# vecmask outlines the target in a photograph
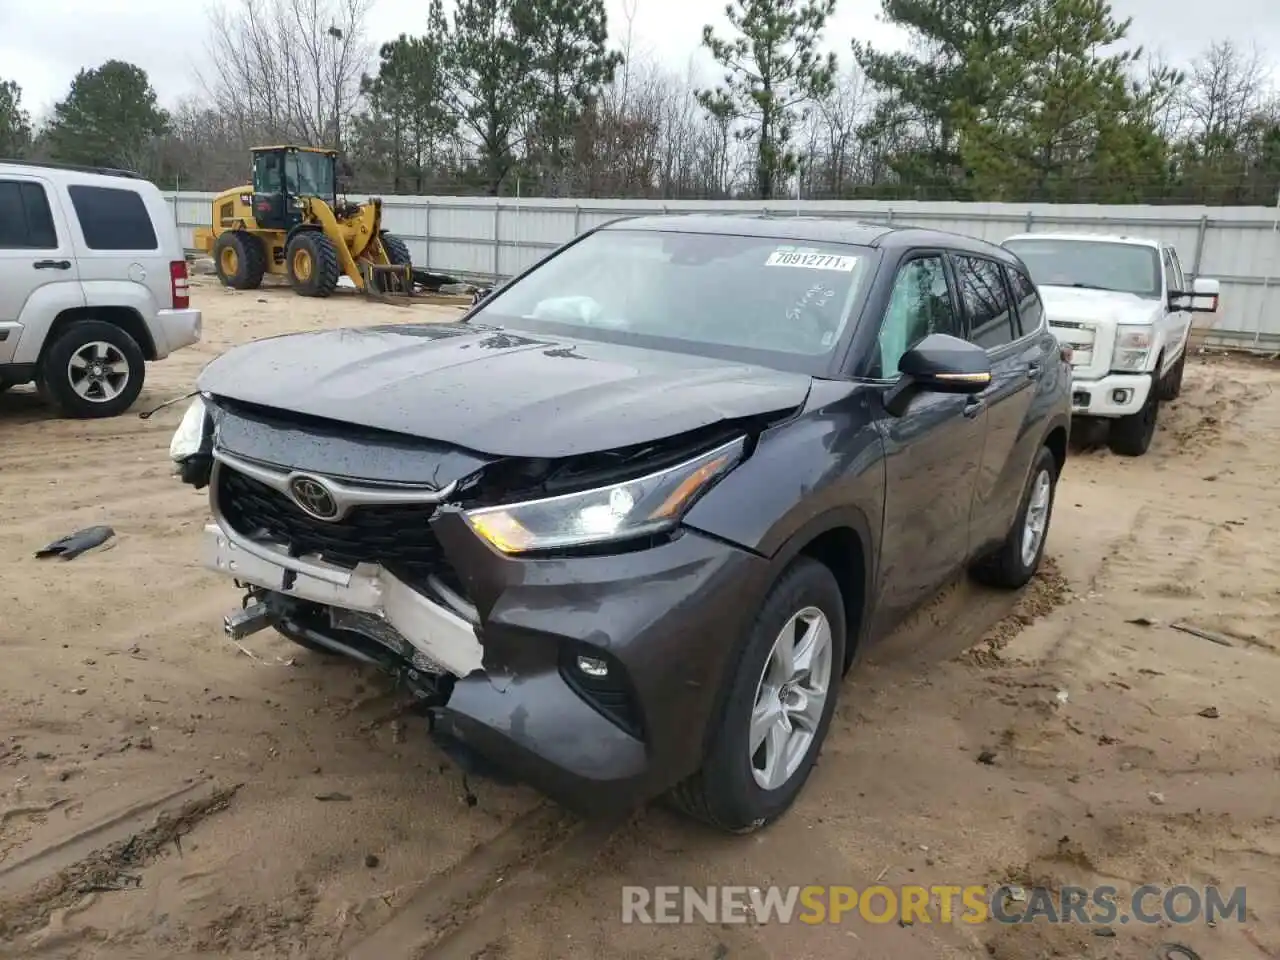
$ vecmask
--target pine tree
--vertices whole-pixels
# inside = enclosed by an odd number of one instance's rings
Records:
[[[552,179],[552,192],[558,192],[561,185],[555,181],[572,164],[575,129],[584,111],[593,103],[601,87],[609,82],[621,60],[621,54],[607,50],[608,30],[604,0],[516,0],[513,15],[521,45],[529,52],[533,87],[534,128],[537,144],[536,158]]]
[[[835,0],[735,0],[725,6],[725,14],[736,35],[728,41],[717,36],[712,25],[704,27],[703,42],[724,70],[723,83],[716,88],[697,92],[699,101],[717,120],[738,122],[735,136],[754,145],[757,193],[761,199],[771,199],[781,179],[796,168],[796,158],[791,149],[791,138],[803,107],[826,94],[833,85],[836,69],[835,56],[822,54],[817,50],[828,17],[835,11]]]
[[[149,147],[166,128],[167,116],[157,105],[157,97],[144,70],[130,63],[111,59],[98,68],[79,71],[66,98],[55,106],[54,117],[48,131],[49,149],[55,159],[68,162],[139,169],[145,166]]]
[[[16,158],[24,154],[31,142],[31,127],[29,115],[21,106],[21,89],[15,81],[0,81],[0,157]]]
[[[527,121],[533,98],[531,53],[516,30],[513,18],[513,0],[458,0],[454,10],[448,61],[451,107],[460,124],[474,135],[479,145],[482,174],[488,193],[497,195],[505,178],[515,164],[515,150],[521,141],[520,127]]]

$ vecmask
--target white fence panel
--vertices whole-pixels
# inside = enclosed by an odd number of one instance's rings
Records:
[[[1206,334],[1209,343],[1280,351],[1280,233],[1276,228],[1278,209],[1257,207],[1125,206],[886,201],[657,201],[635,200],[392,196],[384,199],[385,227],[408,242],[415,264],[437,272],[489,279],[512,276],[585,230],[619,217],[656,214],[739,213],[840,217],[945,230],[996,242],[1020,232],[1074,232],[1150,236],[1174,243],[1188,273],[1217,278],[1222,282],[1222,307]],[[192,247],[194,227],[211,223],[212,193],[166,194],[186,246]]]

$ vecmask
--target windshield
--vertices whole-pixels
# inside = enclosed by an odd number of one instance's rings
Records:
[[[1160,262],[1155,248],[1136,244],[1086,240],[1054,239],[1021,239],[1006,242],[1004,246],[1022,259],[1037,286],[1055,286],[1078,287],[1130,293],[1145,297],[1159,298],[1161,287]]]
[[[511,286],[499,290],[471,316],[478,322],[649,347],[747,360],[819,373],[839,342],[875,254],[866,247],[711,234],[608,229],[587,236]]]
[[[291,152],[286,155],[285,169],[288,191],[299,196],[311,196],[330,199],[334,196],[333,159],[325,154],[305,152]]]

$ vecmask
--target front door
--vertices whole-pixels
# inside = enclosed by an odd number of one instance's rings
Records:
[[[84,305],[76,255],[63,218],[53,216],[57,197],[41,179],[21,175],[10,175],[0,180],[0,364],[14,361],[22,330],[23,315],[29,302],[38,296],[41,309],[32,312],[43,318],[54,316],[65,309]]]
[[[256,153],[254,157],[253,184],[253,207],[254,219],[261,229],[285,230],[288,225],[287,201],[284,188],[285,180],[284,151],[272,151]]]
[[[935,592],[965,560],[969,551],[969,519],[986,430],[986,406],[970,396],[919,392],[901,416],[893,416],[881,407],[874,415],[885,446],[886,480],[876,631],[886,630]],[[883,382],[886,393],[898,376],[898,360],[906,350],[933,332],[965,337],[964,324],[942,252],[921,250],[900,265],[881,326],[879,338],[880,362],[874,375]]]

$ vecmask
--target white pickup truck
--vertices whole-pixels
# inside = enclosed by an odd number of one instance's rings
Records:
[[[1072,350],[1072,416],[1110,419],[1109,446],[1116,454],[1142,456],[1152,443],[1160,402],[1175,399],[1180,392],[1192,313],[1218,311],[1219,281],[1198,277],[1189,286],[1175,250],[1170,244],[1150,238],[1078,234],[1035,233],[1012,236],[1002,244],[1023,260],[1039,290],[1051,330]]]

